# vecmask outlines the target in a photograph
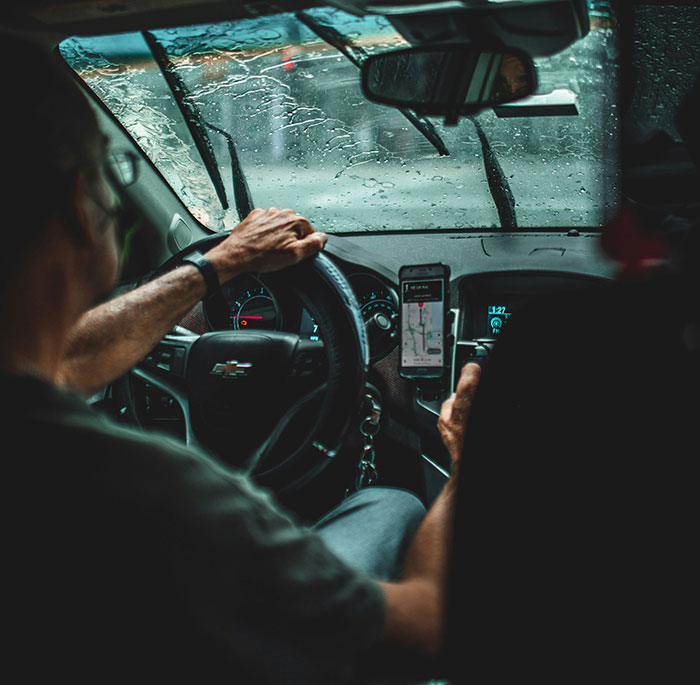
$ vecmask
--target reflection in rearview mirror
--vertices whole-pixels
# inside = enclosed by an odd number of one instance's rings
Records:
[[[472,115],[485,107],[514,101],[532,94],[538,85],[533,61],[527,54],[519,50],[508,48],[489,50],[469,44],[446,44],[415,47],[372,56],[362,64],[362,88],[367,98],[374,102],[412,109],[421,114],[445,115],[447,123],[456,123],[458,116]]]

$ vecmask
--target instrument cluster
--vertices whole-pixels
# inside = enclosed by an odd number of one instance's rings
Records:
[[[315,340],[321,339],[319,328],[311,312],[299,301],[290,297],[288,293],[275,292],[265,281],[264,273],[258,276],[246,274],[230,280],[221,287],[221,296],[205,305],[205,314],[212,330],[284,330],[297,333],[306,339]],[[347,277],[357,297],[370,344],[370,361],[374,363],[389,354],[398,345],[398,296],[392,284],[368,270],[353,270]]]

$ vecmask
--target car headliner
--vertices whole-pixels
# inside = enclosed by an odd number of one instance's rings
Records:
[[[157,28],[164,28],[190,24],[249,17],[286,11],[295,11],[324,4],[313,0],[285,0],[242,2],[238,0],[119,0],[82,0],[73,2],[64,0],[20,0],[2,3],[0,10],[0,24],[7,29],[35,33],[66,35],[94,35]]]

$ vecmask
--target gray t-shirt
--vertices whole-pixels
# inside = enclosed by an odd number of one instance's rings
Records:
[[[54,676],[63,673],[78,681],[109,677],[206,682],[335,683],[351,675],[358,655],[377,642],[385,610],[382,592],[373,581],[345,565],[327,549],[321,539],[275,507],[269,495],[243,477],[224,472],[215,462],[165,437],[147,435],[114,424],[91,409],[83,400],[36,379],[2,376],[2,423],[7,449],[3,462],[7,509],[4,554],[10,592],[9,619],[16,627],[12,650],[29,676],[44,667]]]

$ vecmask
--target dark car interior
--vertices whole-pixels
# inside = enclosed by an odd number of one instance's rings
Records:
[[[139,177],[124,190],[121,208],[130,225],[118,291],[130,289],[178,266],[183,256],[214,246],[253,206],[291,206],[331,236],[321,257],[280,272],[237,276],[193,309],[132,372],[90,398],[91,402],[119,422],[168,435],[208,450],[228,468],[246,470],[304,522],[311,522],[355,489],[375,485],[407,488],[429,505],[450,475],[450,460],[435,427],[442,402],[452,393],[462,365],[474,360],[486,369],[512,314],[545,302],[514,344],[533,364],[551,353],[563,375],[585,355],[584,345],[621,352],[644,336],[644,356],[663,366],[670,353],[658,320],[617,330],[617,316],[601,313],[598,329],[568,353],[554,347],[583,296],[662,259],[688,274],[687,288],[697,287],[694,223],[698,215],[700,10],[683,3],[545,2],[321,2],[289,0],[247,3],[219,0],[33,1],[3,4],[1,30],[28,35],[53,49],[93,101],[111,148],[138,158]],[[397,90],[370,104],[360,91],[360,75],[369,80],[369,64],[389,48],[437,46],[479,45],[470,84],[487,56],[507,48],[532,64],[530,91],[514,100],[468,101],[466,81],[460,101],[420,103],[415,93]],[[528,574],[498,601],[473,604],[465,594],[486,575],[470,576],[470,559],[460,557],[455,577],[472,579],[455,593],[450,631],[458,637],[464,611],[483,617],[485,628],[466,631],[480,650],[479,671],[486,681],[518,671],[488,670],[500,653],[486,640],[517,640],[537,602],[523,602],[518,620],[506,628],[488,612],[529,592]],[[418,352],[410,305],[435,302],[408,298],[406,267],[438,264],[445,268],[440,342],[425,343],[425,354],[441,360],[406,365]],[[477,445],[484,451],[503,443],[528,458],[538,449],[522,444],[506,422],[490,421]],[[177,173],[191,157],[179,158],[170,122],[177,120],[199,171],[191,190]],[[462,639],[453,639],[435,677],[465,678]],[[551,407],[563,453],[591,443],[571,434],[562,407]],[[523,467],[502,485],[523,507],[532,500],[517,482],[547,475]],[[495,374],[494,388],[517,394],[532,377],[515,373],[509,380]],[[689,421],[698,402],[693,382],[685,384],[680,407]],[[246,69],[246,83],[270,89],[253,108],[254,89],[240,90],[236,69]],[[346,109],[333,109],[336,89],[352,81]],[[476,537],[468,548],[499,556],[492,542]],[[631,306],[620,318],[621,327],[646,311]],[[699,329],[685,326],[693,346],[697,357]],[[518,657],[543,654],[526,641]],[[278,160],[268,170],[253,160],[267,156]],[[412,137],[412,158],[398,143]],[[495,561],[488,571],[506,584]],[[237,30],[258,36],[236,42]],[[377,109],[376,120],[362,114],[368,106]],[[552,402],[543,390],[536,401]],[[675,392],[670,382],[657,392]]]

